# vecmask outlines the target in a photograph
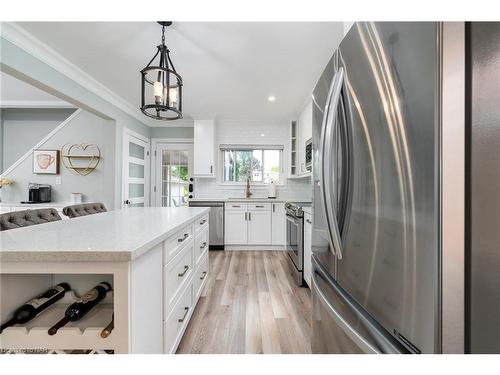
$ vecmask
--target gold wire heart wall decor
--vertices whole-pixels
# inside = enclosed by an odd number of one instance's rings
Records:
[[[94,144],[71,144],[67,143],[61,149],[63,165],[74,174],[84,176],[88,175],[96,169],[101,159],[101,153],[99,147]]]

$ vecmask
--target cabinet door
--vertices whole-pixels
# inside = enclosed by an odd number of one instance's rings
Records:
[[[234,210],[225,210],[225,244],[232,245],[238,245],[247,244],[247,223],[248,223],[246,219],[248,215],[246,211]]]
[[[312,103],[310,100],[301,113],[299,117],[299,127],[298,132],[299,136],[297,142],[298,140],[298,161],[297,174],[301,175],[309,173],[306,168],[305,153],[305,145],[308,140],[312,137]]]
[[[213,120],[194,120],[194,156],[193,175],[199,177],[215,177],[215,124]]]
[[[312,251],[311,242],[312,228],[312,224],[311,215],[305,214],[304,217],[304,269],[303,267],[304,273],[304,278],[307,284],[311,287],[312,265],[311,261]]]
[[[248,245],[270,245],[272,241],[271,230],[271,211],[248,211]]]
[[[285,214],[284,203],[272,203],[272,222],[271,226],[272,230],[272,245],[280,245],[284,246],[285,244],[286,221]]]

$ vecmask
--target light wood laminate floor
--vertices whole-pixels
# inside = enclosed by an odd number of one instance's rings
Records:
[[[210,270],[206,287],[198,303],[178,349],[178,353],[310,353],[311,315],[311,294],[309,288],[301,288],[292,277],[288,256],[285,252],[277,251],[210,251]]]

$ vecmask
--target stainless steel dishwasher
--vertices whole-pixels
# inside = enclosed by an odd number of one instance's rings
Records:
[[[209,250],[224,250],[224,201],[190,201],[189,204],[190,207],[205,207],[210,208],[209,219]]]

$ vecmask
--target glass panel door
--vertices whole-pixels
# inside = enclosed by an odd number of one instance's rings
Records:
[[[149,146],[149,142],[138,135],[136,136],[128,132],[124,134],[124,159],[123,182],[124,186],[123,191],[123,207],[140,207],[149,206]]]
[[[155,188],[156,194],[156,205],[164,207],[174,207],[187,206],[188,202],[190,175],[192,168],[192,162],[193,144],[158,144],[156,148],[156,184]]]

